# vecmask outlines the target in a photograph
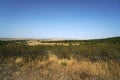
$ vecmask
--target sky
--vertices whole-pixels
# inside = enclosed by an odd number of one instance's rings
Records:
[[[120,0],[0,0],[0,37],[3,38],[38,38],[42,39],[49,38],[54,38],[75,39],[93,39],[111,37],[120,36]]]

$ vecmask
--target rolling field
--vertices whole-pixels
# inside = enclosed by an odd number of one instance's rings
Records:
[[[0,43],[0,80],[120,80],[120,37],[116,37],[114,38],[103,39],[91,40],[72,40],[50,41],[30,40],[1,40]]]

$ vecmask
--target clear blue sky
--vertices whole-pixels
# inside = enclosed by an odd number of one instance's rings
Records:
[[[0,0],[0,37],[13,38],[58,38],[79,39],[100,38],[109,37],[120,36],[120,0]]]

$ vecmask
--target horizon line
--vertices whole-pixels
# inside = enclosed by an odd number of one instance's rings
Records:
[[[8,37],[0,37],[0,40],[6,40],[4,39],[11,40],[31,40],[29,39],[36,40],[88,40],[101,39],[113,38],[120,37],[120,36],[111,36],[113,37],[108,37],[94,38],[89,38],[85,39],[73,38],[29,38],[25,37],[27,38],[20,37],[22,38],[18,37],[10,37],[12,38]]]

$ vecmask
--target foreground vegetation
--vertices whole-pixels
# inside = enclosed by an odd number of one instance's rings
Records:
[[[105,39],[97,40],[87,40],[77,41],[79,40],[73,41],[75,40],[67,41],[40,41],[43,43],[56,43],[69,44],[68,46],[62,45],[39,45],[29,46],[27,43],[28,40],[24,40],[4,41],[0,41],[0,80],[119,80],[120,78],[120,38],[118,37],[116,38]],[[74,44],[80,44],[78,45],[72,45]]]

